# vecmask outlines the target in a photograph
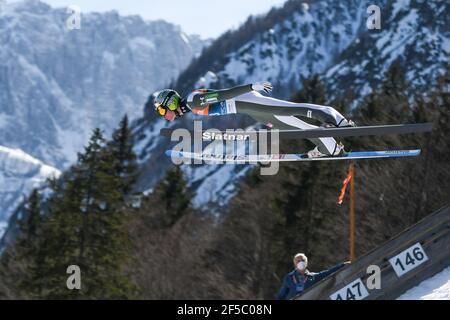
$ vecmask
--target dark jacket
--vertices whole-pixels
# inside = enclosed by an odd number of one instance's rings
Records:
[[[322,271],[318,273],[313,273],[306,270],[305,274],[301,275],[296,269],[293,271],[285,275],[282,286],[277,296],[277,300],[287,300],[291,299],[302,292],[341,268],[346,264],[342,263],[327,270]]]

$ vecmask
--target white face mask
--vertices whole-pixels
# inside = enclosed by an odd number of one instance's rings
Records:
[[[304,261],[300,261],[297,265],[297,269],[300,270],[305,270],[306,268],[306,263]]]

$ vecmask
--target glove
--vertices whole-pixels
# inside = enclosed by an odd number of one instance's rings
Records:
[[[186,104],[182,104],[180,107],[180,109],[183,114],[191,112],[191,110]]]
[[[267,93],[270,93],[273,89],[273,88],[272,84],[266,81],[264,82],[259,82],[252,84],[252,90],[257,91],[263,91]]]
[[[192,112],[191,111],[191,109],[186,105],[181,105],[176,111],[176,115],[177,117],[181,117],[186,113]]]

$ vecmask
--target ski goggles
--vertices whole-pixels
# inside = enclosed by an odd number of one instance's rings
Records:
[[[165,116],[166,115],[168,110],[160,104],[155,104],[156,109],[157,113],[161,116]]]
[[[167,114],[168,110],[173,111],[175,111],[178,107],[180,103],[180,99],[176,94],[172,92],[166,97],[162,103],[155,103],[155,109],[160,116],[164,116]]]

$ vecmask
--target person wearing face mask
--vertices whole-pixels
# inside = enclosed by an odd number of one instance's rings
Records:
[[[277,295],[277,300],[288,300],[293,298],[326,277],[340,269],[350,262],[341,263],[327,270],[322,271],[317,273],[310,272],[307,268],[308,264],[308,259],[304,253],[299,253],[294,256],[294,263],[295,269],[284,276],[282,286]]]

